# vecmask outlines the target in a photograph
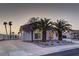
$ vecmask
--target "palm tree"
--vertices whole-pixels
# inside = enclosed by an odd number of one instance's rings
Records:
[[[29,21],[30,23],[34,23],[38,21],[39,17],[32,17]]]
[[[8,34],[7,31],[7,25],[6,27],[7,23],[8,22],[4,22],[3,25],[5,26],[6,36],[6,38]]]
[[[10,31],[10,40],[11,38],[11,31],[12,21],[9,21]]]
[[[62,33],[66,31],[70,31],[71,30],[71,26],[67,21],[63,20],[59,19],[61,20],[57,20],[57,22],[54,22],[54,29],[57,31],[58,35],[58,42],[62,41]]]
[[[40,31],[41,29],[42,31],[42,41],[45,42],[46,42],[46,32],[49,28],[53,28],[52,25],[52,21],[51,23],[50,19],[44,18],[45,19],[40,19],[40,20],[37,24],[37,25]]]
[[[32,24],[32,26],[30,27],[32,27],[31,31],[32,41],[33,43],[33,32],[37,27],[36,28],[37,24],[38,16],[37,18],[33,17],[29,20],[30,24]]]

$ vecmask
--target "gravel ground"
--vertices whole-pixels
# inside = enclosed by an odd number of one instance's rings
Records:
[[[35,42],[33,43],[43,48],[52,47],[59,46],[62,45],[60,46],[65,45],[69,45],[76,44],[70,41],[62,40],[62,42],[60,43],[58,43],[58,40],[54,40],[50,42],[46,42],[45,44],[42,42]]]

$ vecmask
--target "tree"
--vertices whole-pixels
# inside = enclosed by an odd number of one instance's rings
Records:
[[[70,31],[71,30],[71,26],[67,21],[63,20],[59,19],[61,20],[57,20],[57,22],[54,22],[54,28],[58,33],[58,38],[59,42],[62,41],[62,33],[66,31]]]
[[[10,31],[10,40],[11,38],[11,31],[12,21],[9,21]]]
[[[5,26],[6,36],[6,38],[8,34],[7,31],[7,22],[4,22],[3,25]]]
[[[33,43],[33,32],[37,27],[38,16],[37,18],[33,17],[29,20],[30,24],[32,24],[32,26],[30,27],[32,27],[31,31],[32,41]]]
[[[39,17],[32,17],[29,21],[30,23],[34,23],[38,21]]]
[[[50,19],[44,18],[45,19],[40,19],[40,20],[37,24],[37,25],[40,31],[41,29],[42,31],[42,41],[45,42],[46,42],[46,32],[49,28],[53,28],[52,25],[53,22],[50,21]]]

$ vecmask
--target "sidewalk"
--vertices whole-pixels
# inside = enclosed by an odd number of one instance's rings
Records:
[[[0,41],[0,56],[37,56],[47,54],[58,52],[72,49],[77,48],[79,47],[79,45],[78,41],[73,41],[75,40],[71,41],[78,44],[68,45],[58,46],[54,47],[44,48],[38,46],[32,43],[24,42],[23,42],[19,40],[9,40],[7,41]],[[64,40],[66,40],[65,38]],[[69,38],[68,40],[70,40]]]

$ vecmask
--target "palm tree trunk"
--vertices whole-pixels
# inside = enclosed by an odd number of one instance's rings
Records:
[[[6,24],[5,26],[6,36],[6,40],[7,38],[7,34],[8,36]]]
[[[33,31],[31,31],[31,35],[32,41],[33,43]]]
[[[46,30],[43,30],[42,35],[42,41],[45,42],[46,42]]]
[[[58,38],[59,42],[62,41],[62,31],[58,31]]]
[[[11,25],[10,27],[10,40],[11,38]]]

